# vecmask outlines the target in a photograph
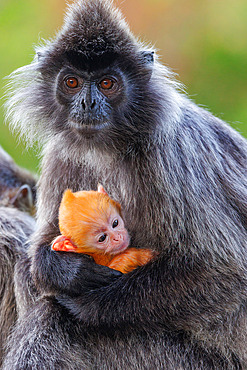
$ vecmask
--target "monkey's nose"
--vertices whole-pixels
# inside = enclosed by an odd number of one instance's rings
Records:
[[[115,242],[119,242],[123,240],[123,238],[122,234],[115,234],[113,237],[113,241]]]
[[[92,102],[88,102],[84,99],[82,99],[81,103],[83,110],[90,109],[88,110],[93,110],[96,105],[96,103],[95,98]]]
[[[90,108],[93,109],[96,105],[96,101],[94,99],[93,102],[91,104]]]

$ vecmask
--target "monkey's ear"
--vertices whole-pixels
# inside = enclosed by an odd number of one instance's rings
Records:
[[[42,60],[43,56],[44,55],[40,52],[37,52],[35,57],[38,62],[41,60]]]
[[[75,198],[74,194],[73,193],[70,189],[68,189],[64,192],[63,197],[63,201],[69,201]]]
[[[107,193],[101,184],[98,184],[98,188],[97,188],[99,193],[102,193],[108,195]]]
[[[40,62],[46,57],[47,53],[47,51],[45,47],[44,47],[41,46],[37,47],[35,51],[36,51],[35,58],[33,59],[37,62]]]
[[[141,51],[141,55],[143,60],[146,64],[153,64],[154,60],[154,51]]]
[[[34,206],[34,201],[32,191],[29,185],[25,184],[18,189],[18,190],[17,194],[11,199],[11,203],[16,207],[20,209],[25,211],[26,210],[31,211]]]

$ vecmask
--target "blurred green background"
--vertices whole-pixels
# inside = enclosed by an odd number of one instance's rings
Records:
[[[120,8],[127,19],[132,31],[144,41],[152,44],[157,49],[163,63],[172,68],[179,76],[179,80],[186,85],[189,96],[197,103],[206,107],[217,116],[227,121],[247,138],[247,0],[241,0],[150,0],[118,0],[114,1]],[[0,95],[4,94],[4,77],[20,66],[30,63],[34,55],[33,46],[43,39],[51,37],[62,24],[63,15],[66,11],[66,0],[0,0]],[[37,152],[32,150],[26,151],[24,143],[18,143],[18,138],[8,131],[8,127],[3,123],[4,109],[0,110],[0,143],[14,158],[18,164],[34,171],[38,170],[38,159]]]

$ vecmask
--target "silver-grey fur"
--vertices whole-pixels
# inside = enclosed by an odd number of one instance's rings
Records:
[[[16,320],[17,315],[16,308],[16,297],[14,293],[14,270],[16,263],[21,256],[26,253],[27,245],[27,240],[32,232],[34,231],[34,221],[32,217],[14,208],[0,206],[0,366],[1,366],[6,347],[6,341],[12,327]],[[24,296],[24,294],[21,289],[18,291],[19,299],[22,303]],[[25,290],[27,289],[27,285],[25,283]]]
[[[0,145],[0,206],[14,207],[31,214],[35,213],[36,187],[37,177],[33,174],[26,170],[18,166],[9,155],[9,154],[5,152],[3,148]]]
[[[37,139],[43,146],[43,159],[38,198],[38,229],[30,249],[31,273],[40,297],[19,319],[10,343],[10,350],[5,362],[5,369],[82,369],[150,368],[181,369],[239,369],[247,367],[246,277],[247,237],[247,144],[245,139],[219,119],[196,105],[180,92],[169,71],[155,59],[154,64],[143,61],[142,54],[147,49],[134,38],[119,14],[110,2],[99,0],[86,0],[71,7],[64,26],[55,39],[39,49],[34,63],[13,73],[8,109],[13,128],[19,130],[29,142]],[[57,217],[60,200],[64,190],[96,189],[98,181],[104,186],[112,197],[121,203],[133,245],[153,249],[160,253],[157,259],[129,274],[119,277],[108,269],[97,265],[82,255],[51,252],[49,245],[58,232]],[[55,88],[58,73],[65,64],[76,68],[86,60],[96,64],[106,55],[113,55],[108,61],[120,69],[124,84],[122,102],[112,109],[105,126],[89,137],[82,122],[80,126],[69,118],[70,110],[58,101]]]
[[[5,352],[7,338],[13,325],[16,320],[16,300],[22,302],[26,300],[21,288],[14,295],[14,271],[16,263],[27,252],[27,240],[34,229],[34,220],[27,213],[34,214],[34,201],[36,197],[35,191],[36,177],[24,169],[20,168],[6,152],[0,146],[0,366]],[[25,282],[25,291],[28,288]],[[21,285],[21,281],[17,284]]]

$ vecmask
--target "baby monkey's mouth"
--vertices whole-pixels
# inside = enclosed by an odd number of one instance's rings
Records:
[[[126,250],[129,245],[130,242],[129,237],[125,237],[125,238],[122,243],[119,246],[115,247],[117,246],[112,247],[112,245],[109,249],[108,247],[105,252],[110,254],[112,255],[116,255],[120,253],[121,253]]]

